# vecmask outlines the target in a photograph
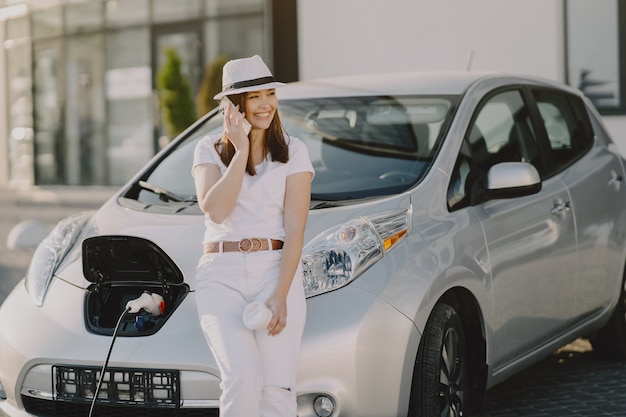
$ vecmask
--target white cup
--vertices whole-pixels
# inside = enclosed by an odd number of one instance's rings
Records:
[[[273,313],[263,302],[258,301],[254,301],[247,305],[244,310],[243,316],[243,320],[244,324],[248,329],[253,330],[261,330],[266,329],[272,317]]]

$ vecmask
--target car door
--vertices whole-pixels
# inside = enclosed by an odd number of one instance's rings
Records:
[[[478,192],[480,179],[492,165],[503,162],[528,162],[535,166],[542,177],[542,191],[533,195],[516,198],[492,200],[482,203],[472,196],[474,208],[482,223],[492,279],[493,308],[492,327],[493,337],[491,361],[495,372],[524,353],[533,349],[566,327],[572,312],[575,294],[576,261],[576,241],[573,215],[568,208],[569,200],[567,189],[558,177],[546,177],[545,161],[538,144],[537,135],[521,90],[515,89],[495,93],[485,100],[478,110],[468,131],[467,140],[473,158],[467,183],[471,195]]]
[[[571,209],[576,219],[578,250],[576,261],[577,276],[575,314],[583,317],[601,309],[611,302],[618,292],[617,287],[621,281],[624,258],[621,251],[623,237],[616,226],[626,206],[622,167],[616,153],[607,146],[609,142],[602,130],[595,135],[585,104],[579,97],[558,91],[536,89],[532,91],[550,147],[549,154],[552,161],[551,165],[568,188],[571,198]]]

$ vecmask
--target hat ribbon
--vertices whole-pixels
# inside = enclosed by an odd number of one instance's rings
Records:
[[[232,83],[228,85],[224,86],[222,92],[226,92],[231,90],[243,88],[252,86],[265,84],[275,82],[274,76],[268,76],[264,77]]]

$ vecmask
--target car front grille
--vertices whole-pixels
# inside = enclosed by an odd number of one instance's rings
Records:
[[[219,410],[215,408],[149,408],[134,406],[116,406],[100,404],[96,404],[92,416],[95,417],[219,417]],[[90,404],[80,403],[63,402],[39,399],[22,395],[22,400],[25,408],[28,413],[41,417],[84,417],[89,416]]]

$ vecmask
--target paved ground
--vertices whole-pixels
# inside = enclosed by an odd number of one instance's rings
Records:
[[[607,361],[595,356],[587,341],[580,339],[558,351],[549,357],[496,387],[488,392],[484,411],[480,417],[543,417],[566,416],[571,417],[626,416],[626,363]],[[39,219],[51,227],[59,220],[73,213],[96,208],[114,192],[116,188],[84,188],[60,187],[38,189],[21,192],[0,189],[0,303],[25,273],[32,251],[8,252],[5,243],[10,230],[16,224],[24,220]],[[8,417],[0,413],[0,417]]]
[[[492,389],[487,395],[486,405],[481,417],[547,417],[564,416],[573,417],[626,416],[626,363],[604,360],[594,355],[588,342],[580,339],[558,351],[546,359]]]

